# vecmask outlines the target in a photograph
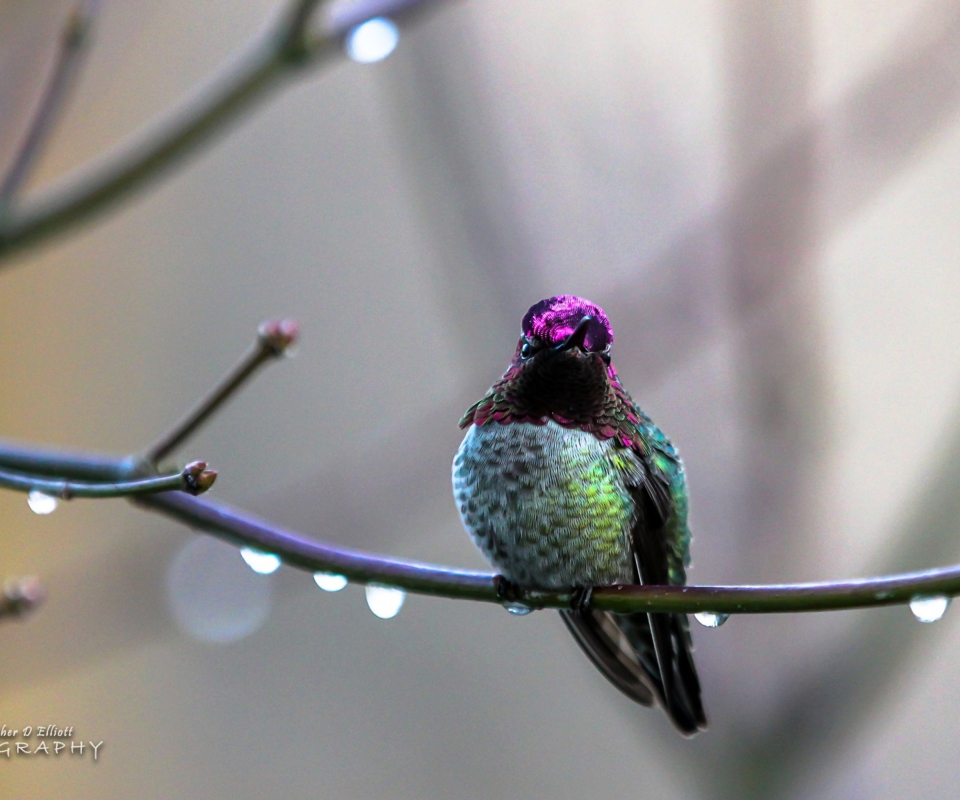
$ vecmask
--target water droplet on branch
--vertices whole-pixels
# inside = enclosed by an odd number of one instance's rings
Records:
[[[729,617],[728,613],[704,611],[693,614],[695,618],[701,625],[710,628],[717,628],[723,625]]]
[[[389,619],[397,615],[405,601],[405,592],[400,589],[372,584],[365,587],[366,600],[369,608],[376,616],[382,619]]]
[[[934,596],[930,597],[916,597],[911,600],[909,606],[911,611],[919,622],[932,623],[937,621],[942,618],[949,604],[949,598],[945,596]]]
[[[511,614],[519,616],[524,616],[530,614],[534,609],[528,606],[518,602],[509,602],[503,603],[503,607]]]
[[[397,46],[399,38],[399,31],[396,25],[388,19],[380,17],[369,20],[353,29],[346,38],[346,50],[349,57],[356,62],[365,64],[381,61],[390,55]]]
[[[253,571],[259,574],[267,575],[273,573],[280,567],[281,563],[280,559],[276,555],[259,551],[249,548],[243,548],[240,552],[243,559]]]
[[[337,574],[322,572],[315,572],[314,579],[319,588],[327,592],[338,592],[347,586],[348,580],[345,576]]]
[[[36,490],[29,492],[27,500],[29,508],[35,513],[39,515],[47,515],[55,511],[58,505],[58,498],[48,495]]]

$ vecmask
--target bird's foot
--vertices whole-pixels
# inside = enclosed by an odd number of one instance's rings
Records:
[[[577,587],[573,590],[571,599],[570,608],[572,612],[580,613],[588,611],[592,602],[593,586],[587,587]]]
[[[496,575],[493,579],[498,598],[503,604],[511,604],[520,603],[522,594],[519,586],[502,575]]]
[[[494,582],[499,600],[505,609],[512,614],[519,616],[524,616],[531,613],[534,608],[526,604],[523,598],[523,594],[521,588],[501,575],[494,576]]]

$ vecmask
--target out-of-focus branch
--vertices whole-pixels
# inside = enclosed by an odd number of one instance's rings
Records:
[[[326,33],[321,35],[333,35],[341,37],[364,22],[377,17],[386,16],[396,20],[408,21],[431,5],[432,0],[353,0],[349,2],[333,2],[326,4],[322,11],[322,26]],[[310,47],[314,47],[313,35],[307,30],[308,43]]]
[[[428,4],[429,0],[389,0],[327,4],[321,13],[315,13],[320,0],[294,0],[275,23],[180,106],[163,115],[91,165],[87,165],[33,201],[26,202],[0,220],[0,258],[49,237],[101,211],[140,188],[191,153],[277,87],[299,68],[314,64],[339,50],[344,36],[357,24],[378,15],[405,16]],[[314,15],[322,17],[318,25],[312,24]]]
[[[63,108],[85,52],[99,3],[95,0],[82,0],[71,12],[62,33],[53,70],[43,91],[23,141],[0,187],[0,220],[16,200],[19,191],[28,178],[47,141]]]
[[[155,465],[184,442],[215,412],[247,382],[261,366],[270,360],[285,355],[296,341],[298,334],[298,325],[292,320],[264,322],[259,328],[256,342],[227,375],[179,422],[146,451],[143,459],[151,465]]]
[[[22,618],[32,611],[46,599],[46,593],[38,579],[31,577],[25,578],[7,579],[0,594],[0,620],[11,618]]]
[[[0,470],[0,487],[17,491],[38,492],[64,500],[76,498],[108,498],[139,495],[172,491],[180,491],[198,495],[208,490],[216,480],[217,472],[207,469],[206,462],[198,461],[188,464],[180,473],[135,480],[108,482],[81,482],[46,478],[35,475]]]
[[[295,0],[286,10],[279,30],[278,43],[278,52],[282,53],[285,59],[295,63],[306,60],[311,54],[311,48],[308,42],[308,34],[311,20],[321,0]],[[317,42],[318,48],[324,47],[324,42]]]

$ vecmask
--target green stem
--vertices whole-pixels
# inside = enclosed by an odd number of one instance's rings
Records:
[[[180,491],[198,494],[209,489],[217,474],[207,470],[205,462],[194,462],[179,473],[143,479],[113,482],[82,482],[44,478],[36,475],[0,470],[0,487],[23,492],[38,492],[64,500],[75,498],[111,498],[174,491]]]

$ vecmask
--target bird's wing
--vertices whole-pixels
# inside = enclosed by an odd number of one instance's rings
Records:
[[[699,682],[692,657],[687,617],[680,614],[622,614],[589,609],[561,613],[574,638],[604,676],[628,697],[646,706],[657,701],[680,732],[689,737],[706,726]],[[630,529],[630,545],[634,558],[634,579],[635,583],[670,584],[678,577],[683,582],[683,554],[672,544],[673,526],[685,523],[685,506],[678,509],[669,473],[651,466],[646,454],[652,450],[648,442],[636,448],[618,447],[611,453],[613,466],[621,472],[635,509]]]
[[[664,708],[672,721],[681,732],[691,735],[706,727],[706,718],[701,699],[701,688],[693,660],[688,618],[685,614],[648,613],[644,614],[626,615],[634,627],[642,627],[642,623],[634,617],[645,617],[656,655]],[[671,537],[676,534],[671,529],[674,514],[663,516],[661,499],[656,498],[650,488],[660,482],[657,476],[648,475],[644,482],[628,487],[637,506],[637,513],[631,531],[631,538],[638,580],[640,584],[667,585],[672,584],[671,573],[676,571],[675,554]]]

